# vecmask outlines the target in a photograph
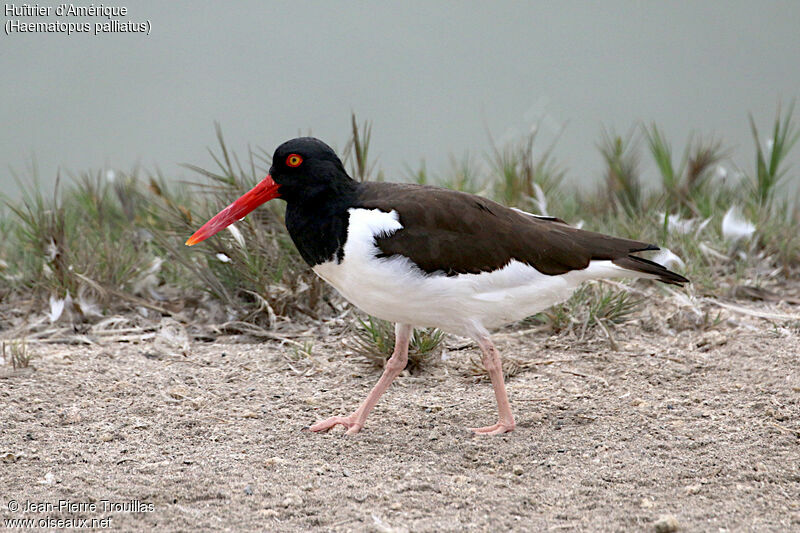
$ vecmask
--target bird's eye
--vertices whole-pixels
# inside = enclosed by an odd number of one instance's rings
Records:
[[[286,165],[293,168],[298,166],[302,163],[303,159],[300,155],[296,154],[292,154],[287,157],[286,161]]]

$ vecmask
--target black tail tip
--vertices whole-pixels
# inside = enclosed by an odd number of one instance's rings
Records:
[[[634,271],[655,276],[655,280],[668,284],[680,286],[691,282],[689,279],[668,269],[662,265],[653,261],[633,255],[629,256],[612,261],[619,266]]]
[[[681,275],[669,270],[665,268],[665,272],[661,274],[661,275],[657,280],[667,284],[676,285],[681,287],[688,283],[692,283],[689,279]]]

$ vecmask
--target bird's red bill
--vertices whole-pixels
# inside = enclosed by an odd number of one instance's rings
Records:
[[[235,222],[243,218],[261,204],[279,196],[278,191],[279,187],[268,174],[263,180],[208,221],[189,238],[185,244],[191,246],[208,238]]]

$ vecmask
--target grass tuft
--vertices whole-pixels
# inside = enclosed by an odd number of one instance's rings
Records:
[[[800,133],[793,120],[793,112],[794,104],[792,103],[784,116],[779,106],[773,125],[771,138],[762,140],[751,114],[749,117],[750,125],[756,148],[755,161],[755,171],[750,180],[751,190],[761,207],[771,207],[777,187],[785,175],[787,171],[783,164],[787,156],[800,137]]]
[[[559,334],[574,328],[579,328],[581,337],[591,329],[601,324],[620,324],[630,319],[641,300],[633,296],[630,292],[611,287],[601,283],[594,282],[585,284],[575,291],[569,300],[534,316],[530,319],[535,323],[546,325],[552,333]]]
[[[640,181],[639,163],[640,159],[637,140],[633,131],[624,138],[611,132],[604,131],[602,139],[598,147],[606,164],[605,175],[605,193],[609,207],[616,213],[620,208],[630,216],[640,211],[642,203],[642,187]]]
[[[541,214],[547,214],[547,198],[558,190],[566,172],[556,163],[552,154],[553,146],[548,147],[539,157],[535,155],[534,149],[537,131],[535,129],[518,143],[510,143],[503,147],[499,147],[490,139],[492,154],[490,161],[490,183],[493,183],[492,192],[495,199],[505,205],[527,209],[535,209]],[[456,183],[470,183],[456,172],[454,176]],[[471,175],[465,172],[465,176]]]
[[[394,348],[395,338],[394,324],[390,322],[370,316],[365,320],[359,318],[357,327],[351,339],[350,344],[356,354],[368,364],[381,368],[392,354]],[[409,345],[408,361],[407,370],[413,372],[430,364],[435,356],[440,353],[444,336],[440,330],[429,328],[416,328],[413,332]]]
[[[369,162],[369,149],[371,141],[372,129],[372,124],[366,120],[360,128],[355,113],[351,113],[351,136],[344,149],[342,155],[342,161],[350,169],[350,176],[360,182],[371,181],[374,170],[376,165],[376,161]],[[384,181],[380,172],[377,177],[377,181]]]
[[[14,370],[29,368],[33,355],[24,339],[18,341],[0,342],[0,354],[2,354],[2,358],[7,364],[11,364]]]
[[[682,160],[676,168],[672,158],[672,147],[656,124],[652,124],[649,128],[644,129],[649,151],[660,175],[664,207],[667,213],[686,214],[699,216],[708,212],[710,202],[708,185],[719,168],[720,163],[728,157],[729,151],[725,149],[719,140],[705,140],[701,138],[690,139],[683,154]]]

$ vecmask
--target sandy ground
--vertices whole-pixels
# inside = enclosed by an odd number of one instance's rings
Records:
[[[314,434],[304,428],[319,419],[353,410],[380,375],[348,353],[340,337],[317,338],[310,358],[278,343],[193,342],[187,355],[155,353],[147,343],[113,343],[89,346],[38,345],[31,369],[12,372],[6,366],[0,380],[0,489],[2,518],[65,519],[108,519],[105,525],[124,530],[181,531],[213,530],[246,531],[668,531],[676,524],[656,521],[669,514],[682,531],[800,531],[800,329],[754,320],[752,324],[677,332],[640,326],[641,321],[614,330],[615,346],[600,333],[584,341],[538,333],[503,332],[496,338],[499,351],[536,364],[509,379],[509,393],[519,428],[501,437],[474,436],[463,428],[496,422],[496,409],[490,385],[468,374],[475,347],[448,351],[449,357],[413,375],[402,375],[378,405],[360,435]],[[22,507],[32,501],[45,507],[14,512],[12,500]],[[64,507],[66,499],[84,509]]]

